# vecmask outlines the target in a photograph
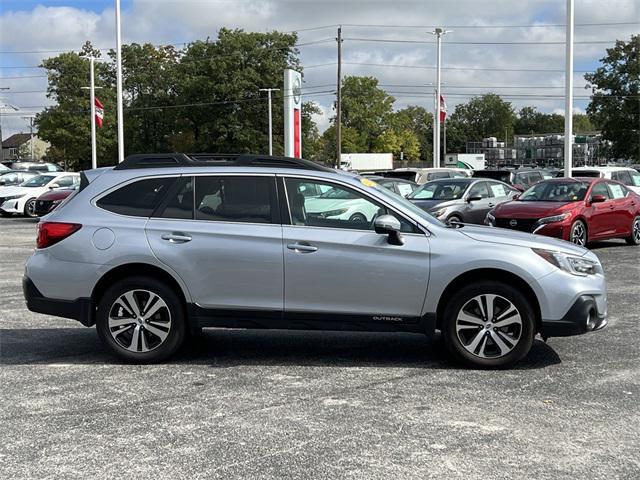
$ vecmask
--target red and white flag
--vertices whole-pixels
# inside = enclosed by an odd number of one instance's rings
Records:
[[[440,121],[441,123],[445,121],[447,113],[447,106],[444,98],[441,94],[440,97]]]
[[[100,129],[103,126],[104,108],[102,104],[96,96],[95,98],[95,118],[96,124]]]

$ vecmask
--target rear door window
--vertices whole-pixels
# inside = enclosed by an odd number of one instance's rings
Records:
[[[500,183],[494,182],[489,182],[490,189],[493,196],[494,197],[504,197],[509,195],[511,191],[507,186]]]
[[[275,176],[197,176],[195,180],[194,204],[195,208],[195,219],[210,221],[252,223],[279,223],[276,204]]]
[[[620,182],[624,184],[625,185],[632,185],[632,181],[628,171],[615,171],[613,172],[612,173],[612,179]]]
[[[141,217],[149,217],[160,204],[170,187],[176,179],[175,177],[163,177],[140,180],[130,183],[118,189],[99,199],[96,203],[100,208],[122,215]]]
[[[194,213],[194,202],[193,177],[184,177],[179,180],[177,185],[168,193],[168,197],[161,208],[159,212],[153,215],[155,217],[177,219],[193,219]]]
[[[606,184],[609,190],[611,198],[615,200],[623,198],[627,195],[627,191],[625,187],[619,184],[614,183],[610,182],[606,182]]]

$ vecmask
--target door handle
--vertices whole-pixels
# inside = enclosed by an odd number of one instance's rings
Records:
[[[174,233],[160,235],[162,239],[170,242],[171,243],[184,243],[188,242],[192,240],[192,236],[185,234],[181,232],[172,232]]]
[[[311,253],[315,252],[319,249],[318,248],[305,242],[295,242],[297,243],[292,243],[287,245],[287,249],[293,250],[300,253]]]
[[[489,203],[488,205],[489,207],[493,207],[496,205],[493,203]]]

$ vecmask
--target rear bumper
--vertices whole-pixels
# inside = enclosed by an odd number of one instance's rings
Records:
[[[23,291],[27,307],[32,312],[77,320],[85,326],[91,326],[93,323],[93,317],[91,314],[91,300],[88,298],[80,298],[73,300],[65,300],[45,298],[28,276],[23,276]]]
[[[569,336],[578,335],[602,329],[607,325],[606,312],[599,312],[596,300],[592,295],[582,295],[577,299],[564,317],[559,320],[542,320],[542,334],[543,338],[552,337]]]

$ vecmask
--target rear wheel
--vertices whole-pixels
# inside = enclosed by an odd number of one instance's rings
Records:
[[[631,235],[624,240],[630,245],[640,245],[640,216],[636,216],[632,223],[631,231]]]
[[[123,360],[133,363],[150,363],[159,362],[171,356],[182,345],[187,333],[185,313],[181,301],[173,290],[165,284],[150,277],[132,277],[116,282],[103,296],[98,305],[96,326],[99,337],[107,349]]]
[[[34,198],[30,198],[25,204],[24,211],[24,215],[30,217],[37,217],[37,215],[35,211],[36,203],[36,199]]]
[[[521,360],[530,350],[535,334],[535,319],[531,305],[522,293],[509,285],[498,282],[481,281],[463,288],[452,297],[445,309],[442,328],[443,337],[448,350],[457,360],[472,366],[484,368],[492,368],[505,366]]]
[[[573,243],[582,246],[586,246],[588,237],[587,232],[587,228],[584,222],[580,220],[576,220],[571,226],[569,240]]]

